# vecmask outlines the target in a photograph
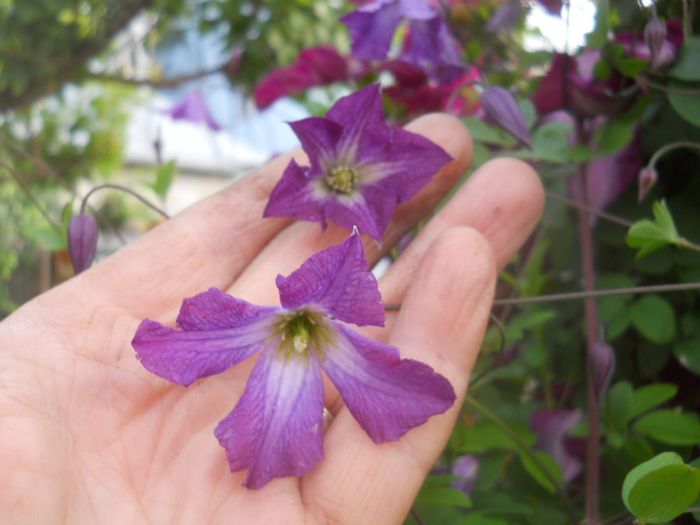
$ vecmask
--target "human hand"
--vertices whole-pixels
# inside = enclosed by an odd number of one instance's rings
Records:
[[[174,218],[81,275],[28,303],[0,325],[0,450],[4,472],[0,480],[0,523],[49,523],[399,523],[404,519],[420,486],[450,435],[488,319],[496,272],[521,245],[539,218],[544,197],[538,178],[523,162],[496,159],[479,169],[444,208],[435,215],[379,283],[385,303],[402,303],[401,312],[387,312],[386,327],[360,331],[400,348],[402,356],[422,360],[451,381],[459,398],[452,408],[394,442],[375,445],[345,409],[336,392],[327,388],[326,405],[335,416],[324,437],[325,458],[304,477],[276,479],[258,491],[241,486],[245,472],[230,473],[224,452],[212,434],[217,422],[229,412],[243,391],[252,363],[248,362],[184,388],[153,376],[138,363],[130,343],[142,318],[172,324],[183,299],[215,286],[256,304],[273,304],[278,299],[273,277],[290,272],[313,253],[346,239],[348,232],[332,225],[323,232],[317,224],[261,218],[269,193],[290,158],[278,158],[256,173]],[[410,124],[409,129],[427,136],[457,158],[411,201],[399,207],[380,246],[369,238],[364,243],[371,265],[441,200],[468,166],[471,155],[470,138],[458,120],[442,115],[427,115]]]

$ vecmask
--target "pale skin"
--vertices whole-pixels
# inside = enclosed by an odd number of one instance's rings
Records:
[[[311,254],[345,239],[349,232],[331,225],[325,232],[318,224],[261,218],[266,199],[290,157],[276,159],[253,175],[175,217],[81,275],[29,302],[0,325],[0,524],[244,524],[402,523],[422,482],[445,445],[458,413],[489,317],[497,272],[523,243],[537,223],[543,206],[543,192],[537,175],[524,163],[503,158],[484,165],[432,219],[379,283],[385,303],[402,303],[401,312],[388,312],[386,327],[363,331],[370,336],[397,346],[404,357],[425,361],[450,380],[459,398],[453,408],[395,442],[376,445],[367,437],[327,382],[326,405],[335,416],[324,437],[325,458],[304,477],[276,479],[258,491],[243,488],[244,472],[229,473],[224,452],[212,432],[218,421],[228,414],[243,391],[253,360],[184,389],[148,373],[136,359],[130,342],[141,319],[149,318],[172,325],[183,298],[216,286],[256,304],[278,304],[274,276],[289,273]],[[411,201],[399,207],[381,245],[364,238],[370,264],[434,208],[459,179],[471,161],[471,140],[458,120],[444,115],[429,115],[412,122],[408,128],[437,142],[456,159]]]

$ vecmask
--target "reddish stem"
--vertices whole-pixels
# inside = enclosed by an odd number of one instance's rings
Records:
[[[586,351],[586,381],[588,416],[588,425],[589,429],[586,446],[585,520],[586,525],[601,525],[599,509],[599,490],[600,470],[599,457],[600,425],[599,406],[594,383],[593,348],[597,338],[597,312],[596,303],[594,297],[589,297],[585,301]],[[579,218],[583,280],[584,291],[588,292],[595,289],[595,276],[591,220],[592,216],[587,209],[589,202],[586,179],[586,163],[581,163],[577,175],[577,181],[583,206],[579,210]],[[577,137],[580,144],[587,144],[585,129],[579,120],[577,127]]]

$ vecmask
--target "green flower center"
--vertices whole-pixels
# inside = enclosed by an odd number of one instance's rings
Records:
[[[297,310],[289,313],[280,315],[274,331],[275,335],[279,340],[278,351],[287,357],[298,356],[308,356],[313,351],[322,357],[324,347],[332,342],[334,338],[332,329],[325,323],[323,314],[309,310]]]
[[[326,186],[337,193],[346,194],[351,194],[358,181],[358,174],[353,168],[346,166],[337,166],[330,169],[330,173],[324,179]]]

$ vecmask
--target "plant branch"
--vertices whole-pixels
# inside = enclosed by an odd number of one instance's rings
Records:
[[[585,516],[585,524],[590,525],[600,525],[599,494],[600,468],[599,457],[600,427],[599,404],[597,398],[594,379],[594,347],[597,337],[597,309],[595,301],[592,297],[587,297],[584,301],[584,310],[586,341],[586,393],[589,431],[586,440]],[[589,292],[595,289],[595,278],[592,231],[589,210],[587,180],[586,175],[587,171],[585,163],[579,163],[576,179],[581,197],[583,207],[579,209],[579,220],[583,279],[584,291]],[[580,145],[588,143],[582,120],[578,120],[576,129],[577,141]]]
[[[39,212],[46,221],[50,224],[52,228],[58,232],[62,232],[62,228],[52,219],[48,213],[37,200],[29,189],[24,183],[12,167],[3,162],[2,164],[5,168],[12,179],[16,182],[18,186],[32,204]]]
[[[89,78],[97,80],[117,83],[138,86],[148,86],[158,88],[169,88],[178,86],[191,81],[196,80],[222,72],[228,65],[228,61],[215,67],[202,70],[187,74],[169,78],[159,79],[139,79],[123,77],[119,75],[104,73],[89,73]]]
[[[610,222],[629,228],[633,224],[632,222],[620,217],[586,205],[582,203],[557,194],[549,191],[545,191],[546,197],[572,207],[585,211]]]

